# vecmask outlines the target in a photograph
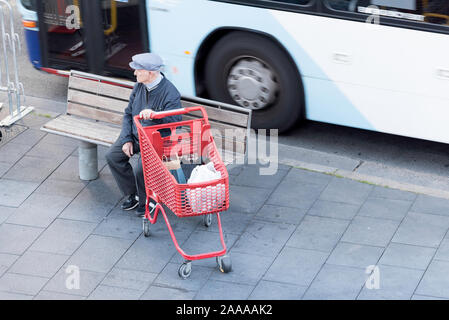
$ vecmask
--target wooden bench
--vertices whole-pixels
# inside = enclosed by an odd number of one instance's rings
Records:
[[[116,141],[120,134],[123,115],[135,83],[71,70],[69,80],[67,106],[66,114],[61,115],[45,124],[40,130],[80,140],[79,153],[79,174],[81,180],[95,180],[98,176],[97,145],[110,146]],[[233,162],[244,164],[247,160],[247,146],[250,133],[251,110],[246,109],[209,100],[183,96],[181,102],[183,107],[196,106],[201,105],[206,109],[216,145],[221,152],[222,157],[226,164]],[[199,114],[191,113],[183,116],[183,120],[198,118]],[[230,131],[234,135],[229,135]]]

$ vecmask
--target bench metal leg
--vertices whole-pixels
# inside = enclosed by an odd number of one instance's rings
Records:
[[[89,181],[94,180],[98,178],[98,163],[97,146],[98,145],[82,141],[81,140],[79,148],[79,175],[81,180]]]

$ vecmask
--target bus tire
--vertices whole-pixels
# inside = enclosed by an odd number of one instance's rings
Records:
[[[236,31],[228,34],[219,40],[214,46],[208,55],[205,67],[205,81],[207,90],[211,99],[248,108],[248,102],[275,99],[261,108],[255,108],[250,105],[253,109],[252,128],[257,129],[277,129],[282,133],[292,128],[298,120],[304,117],[304,92],[302,83],[296,67],[291,61],[285,52],[275,43],[258,34],[251,34],[244,32]],[[239,101],[233,98],[231,88],[229,84],[238,77],[232,73],[242,64],[242,70],[251,70],[245,68],[241,61],[251,66],[250,61],[259,68],[254,73],[260,71],[273,80],[271,84],[277,92],[273,97],[268,95],[266,99],[258,95],[256,78],[252,79],[238,80],[243,85],[239,86],[232,85],[232,89],[241,88],[241,92],[250,84],[251,100]],[[260,82],[261,77],[255,75]],[[268,90],[262,86],[261,90]],[[258,67],[263,66],[264,71]],[[233,96],[239,98],[238,94]],[[240,73],[245,71],[238,70]],[[255,83],[255,87],[251,87]]]

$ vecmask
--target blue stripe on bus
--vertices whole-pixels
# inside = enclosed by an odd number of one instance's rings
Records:
[[[27,43],[29,58],[31,62],[34,67],[39,69],[42,67],[41,60],[41,53],[39,37],[39,31],[38,31],[27,29],[24,30],[25,34],[25,38]]]

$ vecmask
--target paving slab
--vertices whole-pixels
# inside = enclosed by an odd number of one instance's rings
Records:
[[[260,166],[254,165],[246,165],[240,173],[240,174],[232,178],[232,185],[236,185],[243,186],[263,188],[272,189],[276,187],[282,180],[288,172],[288,170],[282,169],[278,169],[275,174],[271,175],[260,175]]]
[[[94,223],[98,224],[99,223],[104,220],[104,219],[111,211],[114,208],[115,204],[92,201],[93,200],[91,196],[86,194],[81,194],[74,200],[70,204],[60,215],[60,218]]]
[[[28,156],[32,156],[41,158],[45,158],[56,159],[61,161],[65,159],[74,151],[75,147],[71,146],[59,145],[48,143],[45,138],[44,138],[35,145],[27,153]]]
[[[295,229],[295,225],[259,221],[253,220],[246,230],[241,236],[232,249],[233,252],[252,254],[273,257],[279,253]]]
[[[32,147],[33,146],[18,144],[8,143],[0,147],[0,162],[12,164],[14,164],[22,158]]]
[[[166,230],[160,231],[153,229],[149,238],[145,238],[142,234],[117,263],[116,267],[126,269],[155,273],[160,273],[172,258],[174,254],[178,254],[167,231]],[[175,231],[179,243],[183,243],[188,237],[193,230],[186,229],[183,233],[179,230]]]
[[[272,265],[264,276],[263,280],[274,281],[278,282],[303,286],[309,286],[325,262],[329,254],[323,252],[287,247],[284,248],[277,257]]]
[[[16,144],[20,144],[24,145],[33,146],[37,144],[45,135],[46,137],[46,133],[40,130],[32,129],[27,129],[9,142]]]
[[[225,282],[214,280],[208,280],[205,284],[199,291],[195,297],[195,300],[246,300],[254,289],[254,286]]]
[[[66,220],[58,218],[47,228],[31,247],[30,250],[53,253],[65,255],[72,255],[87,238],[97,225],[98,224],[79,221]]]
[[[416,288],[415,294],[429,296],[444,298],[449,299],[449,279],[447,275],[449,271],[449,262],[445,261],[433,260],[426,271],[417,289]]]
[[[12,215],[16,213],[18,209],[16,208],[0,206],[0,225],[4,222]]]
[[[141,296],[143,292],[135,290],[123,288],[113,287],[103,285],[99,285],[90,295],[87,300],[137,300]]]
[[[44,144],[49,144],[61,146],[76,147],[80,144],[79,140],[55,134],[48,133],[42,140],[41,143]]]
[[[411,300],[448,300],[447,298],[431,297],[432,296],[417,295],[416,294],[412,296]]]
[[[3,253],[19,255],[23,254],[27,249],[39,236],[45,229],[40,228],[24,226],[3,223],[0,227],[0,252]]]
[[[365,286],[358,297],[359,300],[410,300],[423,275],[424,271],[390,266],[378,265],[379,271],[379,289],[369,289]]]
[[[322,200],[317,200],[310,209],[307,213],[308,215],[339,219],[349,220],[353,219],[358,212],[360,205],[356,205],[338,202]]]
[[[425,213],[449,216],[449,200],[447,199],[438,198],[420,194],[417,197],[411,209],[414,212]]]
[[[164,286],[153,285],[139,298],[142,300],[193,300],[197,292],[195,291],[189,291],[184,289],[164,287]]]
[[[329,184],[319,197],[320,200],[325,200],[330,201],[341,202],[355,205],[359,205],[363,204],[369,195],[373,188],[373,186],[352,180],[334,177],[329,183]]]
[[[18,293],[2,292],[0,290],[0,300],[33,300],[33,295],[17,294]]]
[[[0,206],[19,207],[34,191],[39,185],[39,183],[22,181],[11,180],[0,178]]]
[[[13,264],[9,271],[13,273],[35,276],[49,278],[53,277],[63,265],[69,258],[69,256],[50,253],[36,252],[28,250]]]
[[[60,195],[45,195],[33,193],[17,210],[14,214],[10,216],[7,222],[14,224],[32,226],[46,228],[52,223],[69,204],[72,200],[72,198],[59,196]]]
[[[46,179],[34,192],[35,194],[44,195],[56,195],[64,197],[74,198],[84,189],[88,182],[81,181],[63,181]]]
[[[86,297],[71,295],[62,293],[47,291],[41,290],[37,296],[35,296],[34,300],[84,300]]]
[[[379,264],[401,267],[424,270],[426,270],[431,261],[435,255],[436,249],[432,248],[416,246],[397,243],[390,243],[386,249],[379,262]]]
[[[117,268],[113,268],[104,279],[101,284],[105,285],[115,287],[125,288],[144,292],[153,282],[158,275],[157,273],[153,273],[140,271],[123,269]]]
[[[395,233],[400,223],[399,221],[388,220],[357,216],[352,221],[341,240],[345,242],[383,247],[388,245]]]
[[[130,216],[128,212],[124,213],[122,211],[121,216],[117,215],[109,216],[105,217],[102,221],[94,231],[93,234],[110,237],[124,238],[125,239],[135,240],[139,237],[143,230],[142,225],[142,219],[137,217]]]
[[[20,256],[18,255],[2,253],[0,253],[0,267],[4,267],[7,269],[15,263]]]
[[[446,238],[444,238],[437,250],[437,251],[434,258],[438,260],[449,261],[449,239],[446,234]]]
[[[228,211],[220,213],[222,228],[224,234],[234,234],[239,235],[244,232],[247,227],[255,216],[255,214],[251,213],[244,213],[236,212],[229,210]],[[195,219],[199,221],[197,229],[198,230],[213,232],[219,232],[217,219],[215,214],[212,218],[212,224],[208,227],[204,226],[202,222],[202,216],[189,218],[187,219]]]
[[[376,265],[385,249],[379,247],[348,243],[343,242],[339,242],[331,254],[326,263],[328,264],[337,265],[360,268],[364,269],[371,265]]]
[[[443,239],[449,227],[449,217],[436,215],[424,214],[412,212],[409,212],[392,240],[394,242],[413,245],[432,247],[437,248]]]
[[[122,196],[115,182],[112,177],[103,176],[98,179],[89,183],[68,206],[61,215],[61,218],[98,223],[102,221],[107,216],[120,200]]]
[[[6,179],[24,181],[37,182],[41,183],[57,168],[60,163],[57,159],[49,158],[40,158],[28,156],[24,156],[2,177]]]
[[[359,210],[358,215],[368,217],[384,219],[389,219],[398,221],[402,221],[412,205],[412,201],[381,198],[372,197],[370,196],[364,203]]]
[[[210,279],[229,282],[252,285],[257,285],[272,264],[274,259],[270,257],[266,257],[252,254],[245,254],[234,252],[232,252],[228,255],[231,257],[232,265],[232,271],[226,274],[221,273],[218,268],[214,269],[210,277]]]
[[[272,190],[268,189],[259,188],[240,186],[233,186],[230,190],[230,205],[229,210],[236,212],[247,213],[256,213],[265,203],[267,198],[270,194]]]
[[[264,205],[255,216],[254,219],[261,220],[269,222],[276,222],[292,224],[297,225],[301,222],[307,211],[307,210],[299,208],[284,207],[276,205]]]
[[[301,223],[286,244],[287,246],[305,249],[321,251],[330,253],[334,248],[349,225],[349,221],[313,216],[306,215]]]
[[[275,205],[296,208],[308,210],[314,203],[325,187],[325,185],[319,184],[303,183],[305,184],[298,184],[298,182],[294,180],[283,180],[269,198],[266,204]]]
[[[307,288],[306,286],[301,286],[288,284],[262,280],[258,284],[253,291],[249,297],[249,300],[300,300],[305,292]]]
[[[84,270],[80,270],[80,277],[79,288],[74,287],[70,277],[74,275],[73,273],[67,272],[66,273],[67,269],[61,268],[57,274],[44,286],[43,290],[48,291],[78,296],[85,297],[89,296],[101,282],[107,274]],[[71,284],[71,286],[67,286],[67,283]],[[67,270],[71,272],[71,269]]]
[[[212,268],[208,267],[199,266],[192,263],[192,271],[190,277],[186,279],[179,278],[178,271],[180,264],[176,263],[168,263],[163,270],[159,274],[156,278],[153,283],[155,285],[186,290],[187,291],[197,291],[201,289],[206,283],[208,281],[209,277],[213,270]]]
[[[132,244],[134,240],[106,237],[95,235],[90,235],[82,245],[74,253],[66,264],[67,265],[73,265],[78,267],[83,270],[87,270],[102,273],[108,273],[117,262]]]
[[[365,270],[361,269],[344,266],[331,265],[325,264],[316,277],[302,298],[308,300],[354,300],[357,296],[365,283],[367,276]]]
[[[0,177],[2,177],[13,165],[13,163],[0,162]]]
[[[80,182],[79,173],[79,161],[78,157],[72,156],[68,156],[64,161],[52,174],[49,178],[51,180],[62,180]],[[98,166],[100,172],[104,168],[106,164],[105,160],[98,160]]]
[[[16,293],[30,295],[36,295],[47,282],[50,279],[41,277],[25,275],[10,273],[5,273],[0,279],[0,291],[4,291],[12,293]]]

